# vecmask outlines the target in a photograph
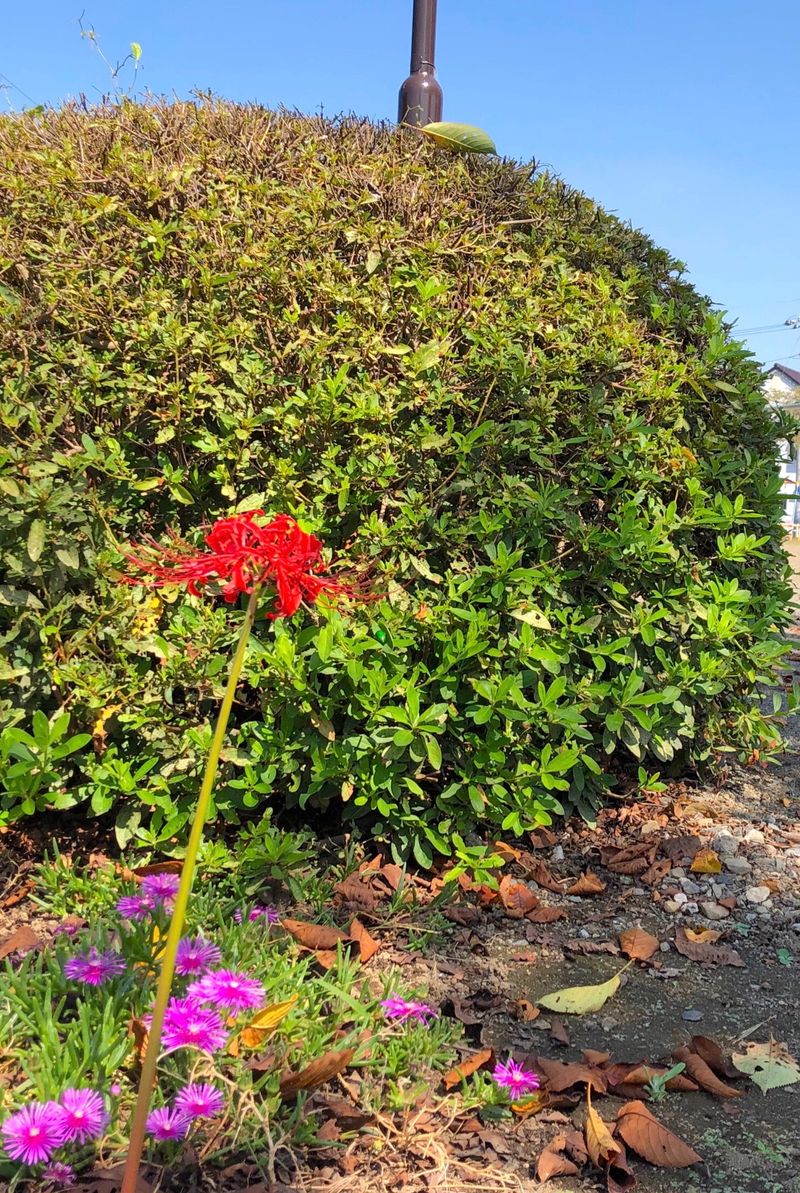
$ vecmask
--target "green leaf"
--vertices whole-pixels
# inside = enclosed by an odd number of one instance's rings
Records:
[[[433,122],[423,127],[420,131],[441,147],[464,153],[498,154],[492,138],[483,130],[473,125],[449,122]]]
[[[5,605],[23,608],[40,609],[44,607],[41,601],[31,592],[8,585],[0,584],[0,605]]]
[[[46,528],[44,522],[40,519],[35,519],[30,525],[27,541],[27,553],[32,562],[37,562],[40,558],[44,549]]]
[[[381,263],[382,257],[381,253],[375,249],[369,249],[366,260],[366,271],[369,277],[375,272]]]
[[[521,606],[518,608],[510,611],[510,615],[516,619],[537,628],[551,630],[552,626],[548,618],[539,610],[533,607],[525,606]]]
[[[134,62],[138,62],[140,60],[142,53],[142,49],[140,44],[136,42],[132,42],[130,45],[131,56]]]
[[[57,549],[55,553],[58,560],[65,566],[73,570],[77,570],[80,566],[80,556],[76,547],[70,547]]]

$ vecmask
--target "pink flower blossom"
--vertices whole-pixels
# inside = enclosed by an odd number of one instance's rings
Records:
[[[205,973],[221,960],[221,950],[214,944],[199,938],[194,939],[184,938],[179,943],[177,953],[175,971],[182,976],[191,976]]]
[[[506,1063],[497,1062],[492,1074],[493,1078],[498,1085],[507,1090],[511,1098],[515,1100],[524,1095],[540,1088],[540,1079],[536,1073],[525,1069],[510,1057]]]
[[[225,1101],[223,1093],[211,1084],[192,1083],[180,1090],[175,1099],[175,1109],[187,1119],[210,1118],[220,1113],[224,1106]]]
[[[264,917],[268,924],[274,924],[279,922],[280,918],[279,912],[272,906],[255,905],[247,914],[247,920],[252,922]],[[242,924],[244,917],[241,909],[237,909],[234,913],[234,919],[237,924]]]
[[[167,1107],[162,1107],[151,1111],[146,1120],[146,1130],[155,1139],[159,1141],[178,1140],[186,1136],[189,1124],[187,1119],[175,1109]]]
[[[386,1017],[390,1019],[398,1019],[402,1021],[413,1019],[427,1026],[430,1019],[438,1017],[434,1008],[422,1002],[406,1000],[398,996],[391,996],[381,1002]]]
[[[218,970],[207,974],[189,986],[187,996],[201,1002],[208,1002],[234,1013],[257,1008],[264,1004],[265,990],[261,983],[245,974],[227,970]]]
[[[116,910],[123,918],[134,920],[144,920],[151,914],[155,905],[154,900],[146,894],[136,894],[121,897],[116,904]]]
[[[64,1142],[64,1115],[62,1109],[54,1102],[34,1102],[23,1106],[20,1110],[6,1118],[0,1127],[5,1149],[11,1159],[30,1165],[48,1162],[53,1152]]]
[[[102,1096],[96,1091],[89,1089],[67,1089],[62,1094],[59,1102],[64,1115],[64,1141],[83,1143],[101,1136],[108,1121],[108,1116]]]
[[[124,972],[126,968],[126,964],[123,958],[115,951],[98,952],[93,946],[87,953],[77,955],[66,962],[64,966],[64,973],[67,978],[92,986],[99,986]]]
[[[180,883],[180,876],[172,873],[157,873],[145,876],[141,884],[141,894],[158,904],[170,905],[177,894]]]
[[[75,1170],[71,1165],[56,1161],[47,1166],[41,1174],[44,1181],[53,1184],[64,1186],[69,1186],[75,1184]]]
[[[203,1006],[194,998],[171,998],[166,1010],[162,1035],[163,1046],[167,1051],[183,1047],[195,1047],[202,1051],[213,1052],[222,1048],[227,1041],[228,1033],[221,1017],[216,1011]]]

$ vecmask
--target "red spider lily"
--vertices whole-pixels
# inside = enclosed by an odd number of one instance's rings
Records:
[[[292,516],[281,514],[263,525],[257,521],[265,517],[263,510],[255,510],[217,521],[205,536],[206,552],[200,552],[174,534],[168,547],[162,547],[153,539],[147,540],[142,551],[126,556],[138,574],[124,577],[126,584],[142,583],[145,576],[157,587],[185,584],[189,593],[198,597],[202,585],[213,579],[223,582],[222,594],[229,603],[242,594],[250,594],[257,587],[268,584],[275,589],[275,606],[268,616],[274,618],[290,616],[296,612],[303,601],[314,603],[323,594],[354,598],[357,594],[355,586],[322,575],[321,543],[314,535],[304,532]]]

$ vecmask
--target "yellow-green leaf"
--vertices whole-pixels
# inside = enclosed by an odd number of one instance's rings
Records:
[[[473,125],[448,122],[433,122],[423,127],[420,131],[441,147],[465,153],[497,154],[497,150],[492,138],[483,130]]]
[[[541,611],[535,608],[522,606],[510,611],[510,615],[516,619],[521,621],[534,627],[549,630],[552,628],[550,621]]]
[[[32,562],[37,562],[41,556],[44,548],[45,536],[45,525],[43,521],[39,519],[35,519],[31,524],[28,535],[27,544],[27,553]]]
[[[136,42],[131,42],[130,47],[131,55],[134,62],[138,62],[140,60],[142,53],[141,45]]]
[[[560,990],[537,1000],[539,1005],[554,1012],[581,1015],[598,1011],[619,988],[621,975],[628,965],[607,981],[597,985],[571,987]]]
[[[297,1002],[297,994],[288,999],[264,1008],[257,1013],[246,1027],[241,1030],[229,1043],[228,1052],[233,1055],[239,1055],[239,1046],[250,1049],[259,1048],[266,1038],[282,1021],[286,1017]]]
[[[771,1039],[768,1043],[748,1042],[743,1053],[733,1053],[732,1060],[734,1066],[753,1080],[765,1094],[768,1090],[793,1084],[800,1082],[800,1066],[797,1061],[788,1051],[786,1045]]]

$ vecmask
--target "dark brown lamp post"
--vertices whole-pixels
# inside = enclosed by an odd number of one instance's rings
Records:
[[[434,58],[435,54],[436,19],[437,0],[414,0],[410,75],[403,84],[399,92],[398,123],[420,126],[442,120],[442,90],[435,76]]]

